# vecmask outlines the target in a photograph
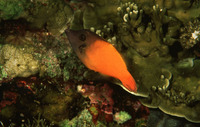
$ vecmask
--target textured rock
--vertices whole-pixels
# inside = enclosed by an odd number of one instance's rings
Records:
[[[39,64],[38,60],[34,59],[33,55],[30,53],[33,53],[33,48],[31,47],[16,47],[12,45],[8,44],[2,46],[0,52],[0,62],[3,66],[8,75],[8,77],[12,78],[17,77],[27,77],[31,75],[33,75],[39,72]]]

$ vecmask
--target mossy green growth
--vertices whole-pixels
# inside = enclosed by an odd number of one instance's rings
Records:
[[[30,5],[27,0],[1,0],[0,3],[0,18],[5,19],[3,20],[13,19],[19,16],[20,16],[20,15],[25,9],[26,8]]]
[[[128,113],[124,111],[120,111],[120,112],[115,114],[114,116],[114,120],[119,124],[122,124],[127,121],[131,119],[132,118]]]
[[[60,127],[89,127],[87,126],[94,127],[105,127],[107,126],[102,123],[98,121],[97,120],[97,124],[95,125],[92,120],[92,116],[88,110],[86,109],[84,110],[76,117],[71,120],[67,120],[69,119],[63,121],[60,123]]]
[[[98,111],[96,107],[95,106],[91,106],[89,109],[92,113],[93,114],[96,116],[96,114],[97,116],[99,112]]]
[[[49,50],[43,55],[39,54],[35,54],[38,60],[40,60],[42,65],[44,66],[40,68],[42,68],[41,74],[42,76],[44,72],[45,76],[48,76],[52,78],[57,77],[59,77],[60,76],[62,72],[60,66],[61,61],[60,60],[57,55],[56,52],[53,51],[53,50]]]
[[[47,75],[51,77],[52,78],[60,75],[61,73],[61,69],[58,63],[54,61],[50,58],[47,58],[49,62],[46,62],[45,64],[47,68],[46,72],[47,70]]]
[[[148,125],[146,125],[147,121],[143,119],[138,120],[135,124],[135,127],[144,127]]]
[[[70,52],[70,54],[69,52],[64,66],[63,73],[63,77],[64,81],[72,80],[76,81],[80,81],[83,80],[84,77],[83,76],[85,71],[87,71],[86,67],[83,65],[74,52]]]
[[[3,66],[1,64],[0,66],[0,81],[3,80],[3,79],[8,77],[8,75]]]
[[[32,123],[28,118],[28,122],[29,123],[25,124],[25,127],[48,127],[52,127],[51,124],[49,126],[45,119],[41,118],[41,114],[40,113],[36,119],[34,116]],[[24,125],[22,123],[21,127],[24,127]]]

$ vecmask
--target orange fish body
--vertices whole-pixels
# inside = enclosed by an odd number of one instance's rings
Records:
[[[109,43],[105,41],[97,35],[89,31],[85,30],[75,31],[71,30],[67,30],[66,32],[70,42],[73,48],[81,61],[90,69],[100,73],[106,75],[119,79],[122,83],[124,87],[133,92],[137,92],[137,90],[136,83],[134,79],[127,69],[127,67],[123,59],[117,50]]]

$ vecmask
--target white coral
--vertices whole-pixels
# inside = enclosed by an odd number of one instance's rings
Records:
[[[193,20],[195,21],[191,21],[186,25],[181,30],[180,42],[183,47],[187,49],[191,48],[197,44],[198,42],[199,44],[200,38],[200,23],[198,19]]]
[[[196,31],[196,29],[192,34],[192,38],[195,39],[199,38],[197,37],[200,36],[200,31]]]

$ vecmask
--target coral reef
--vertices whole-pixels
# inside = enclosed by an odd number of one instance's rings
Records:
[[[137,28],[140,24],[141,26],[143,11],[142,9],[141,11],[135,3],[127,2],[129,3],[125,3],[121,5],[121,6],[117,8],[117,12],[118,10],[119,15],[123,17],[123,21],[128,24],[133,28]],[[139,31],[142,32],[142,31],[143,30]]]
[[[64,81],[73,80],[78,81],[82,81],[84,79],[84,75],[89,71],[86,68],[76,56],[72,51],[71,51],[67,53],[66,61],[64,65],[63,72],[63,77]]]
[[[122,123],[126,122],[126,121],[131,119],[131,117],[127,112],[121,111],[122,112],[118,112],[114,114],[114,119],[118,124],[122,124]]]
[[[200,42],[200,23],[199,19],[195,19],[194,21],[189,21],[181,30],[180,42],[183,48],[184,48],[188,49],[193,47]]]
[[[188,53],[188,50],[182,50],[181,44],[189,41],[182,42],[181,38],[186,39],[192,37],[190,40],[198,42],[198,33],[193,29],[198,28],[198,24],[190,25],[189,28],[183,25],[194,18],[198,21],[199,13],[192,13],[194,12],[198,12],[197,2],[191,1],[182,1],[178,0],[174,1],[164,1],[134,1],[134,3],[128,1],[111,6],[111,8],[115,6],[115,12],[108,9],[107,14],[111,12],[119,16],[118,18],[109,17],[113,20],[107,20],[107,22],[112,22],[115,27],[112,35],[116,36],[116,46],[123,52],[122,54],[127,61],[131,61],[128,66],[139,85],[138,93],[145,95],[150,97],[145,99],[141,99],[142,103],[149,107],[159,108],[166,113],[177,116],[182,117],[194,122],[199,122],[198,117],[199,112],[197,110],[199,103],[199,93],[197,89],[199,88],[198,79],[199,72],[193,70],[199,68],[199,64],[190,64],[193,60],[184,65],[183,59],[194,58],[195,54]],[[93,5],[88,5],[81,16],[76,18],[84,22],[81,28],[90,29],[105,38],[107,38],[102,31],[104,27],[106,16],[104,14],[104,19],[101,18],[103,13],[96,13],[100,11],[104,12],[101,7],[104,4],[108,5],[110,4],[105,2],[98,5],[96,1],[92,1]],[[185,27],[186,31],[180,33],[179,29]],[[182,98],[178,96],[183,94],[188,96]],[[177,112],[171,112],[175,107]],[[183,112],[186,108],[189,112]],[[185,32],[192,30],[189,34]],[[76,27],[72,24],[72,29]],[[194,62],[199,63],[199,59]],[[127,50],[122,50],[123,47]],[[93,11],[92,14],[88,12]],[[187,66],[186,68],[182,66]]]
[[[51,50],[50,50],[46,52],[46,56],[45,54],[41,59],[41,64],[44,65],[44,69],[45,67],[44,72],[45,70],[48,75],[49,76],[53,78],[53,77],[60,76],[61,74],[61,69],[59,65],[60,63],[56,56],[55,56],[56,54]]]
[[[16,1],[8,0],[2,0],[0,3],[0,11],[1,13],[0,18],[6,20],[10,19],[14,19],[19,18],[20,14],[21,16],[22,14],[25,10],[26,9],[28,8],[30,4],[27,4],[27,0],[14,0]]]
[[[18,76],[21,77],[27,77],[34,74],[38,73],[39,69],[39,64],[37,59],[36,61],[32,55],[33,49],[32,47],[16,47],[12,45],[8,44],[7,44],[3,46],[2,45],[0,52],[1,55],[0,60],[0,64],[4,66],[3,67],[6,72],[8,76],[8,77],[13,78]]]
[[[115,89],[110,88],[110,85],[106,84],[100,84],[100,83],[95,86],[95,83],[92,83],[87,85],[86,84],[82,85],[78,85],[78,90],[84,97],[88,97],[90,100],[90,104],[88,104],[88,110],[92,116],[92,120],[94,124],[98,125],[98,122],[101,122],[109,124],[114,124],[116,127],[115,123],[122,125],[129,126],[139,124],[142,120],[145,125],[148,115],[148,108],[144,107],[139,101],[132,98],[130,94],[126,95],[127,93],[118,87]],[[122,94],[116,94],[115,90],[116,91],[117,91],[121,93]],[[116,102],[116,104],[113,103]]]
[[[156,108],[158,107],[163,111],[168,114],[174,115],[176,116],[185,117],[189,120],[194,122],[198,122],[198,117],[197,117],[199,113],[198,110],[193,109],[198,108],[199,104],[194,102],[198,102],[199,93],[198,90],[199,85],[198,83],[198,79],[196,78],[197,72],[192,72],[191,69],[193,70],[195,68],[199,68],[198,64],[193,67],[190,68],[190,71],[186,72],[190,74],[189,75],[180,73],[185,72],[187,71],[183,69],[179,70],[174,70],[174,69],[170,64],[170,59],[164,59],[164,60],[156,58],[159,54],[155,54],[148,58],[140,58],[136,53],[134,56],[134,61],[136,64],[135,63],[134,67],[141,68],[141,66],[143,71],[137,72],[137,76],[141,75],[139,84],[140,84],[139,90],[138,91],[142,93],[151,95],[146,99],[141,99],[141,102],[148,107]],[[188,112],[184,112],[186,108]],[[149,62],[143,62],[147,60]],[[143,75],[145,72],[145,78]],[[173,77],[173,83],[172,80],[172,75]],[[146,63],[146,65],[142,64]],[[187,78],[183,77],[187,76]],[[164,62],[165,60],[165,63],[161,63]],[[153,69],[153,71],[150,70]],[[176,109],[175,111],[173,110]],[[193,114],[192,116],[190,115]]]
[[[65,80],[66,81],[74,79],[79,81],[83,79],[83,72],[85,72],[85,68],[73,53],[69,47],[69,43],[62,37],[56,38],[52,36],[49,32],[40,31],[35,33],[28,31],[24,32],[23,31],[23,35],[18,34],[14,35],[15,34],[8,35],[3,43],[6,43],[1,46],[0,57],[1,71],[1,78],[8,77],[8,78],[23,77],[28,77],[39,73],[40,76],[48,76],[52,78],[54,77],[58,77],[62,75]],[[61,64],[65,68],[61,71]]]
[[[15,78],[16,85],[12,84],[5,83],[1,86],[4,90],[4,95],[2,100],[0,103],[0,109],[1,107],[0,116],[2,121],[4,122],[5,126],[7,126],[10,122],[7,120],[12,119],[12,117],[19,117],[19,119],[13,119],[12,123],[17,125],[16,126],[28,124],[35,124],[35,122],[33,118],[34,117],[38,116],[39,113],[41,117],[41,118],[46,120],[45,124],[57,124],[64,119],[72,119],[81,109],[85,107],[83,103],[84,99],[77,93],[75,89],[70,89],[65,92],[65,89],[60,89],[60,92],[57,92],[59,87],[59,83],[54,81],[42,81],[39,79],[35,77],[30,77],[32,78]],[[69,84],[65,83],[65,86],[71,86],[71,84]],[[20,114],[24,114],[22,118]],[[54,85],[53,84],[57,85],[56,89]],[[19,109],[20,110],[16,110],[14,109]],[[53,90],[58,89],[55,91]],[[19,108],[22,107],[24,108]]]
[[[35,117],[32,123],[31,122],[29,119],[27,124],[23,124],[20,126],[31,127],[37,127],[35,126],[42,127],[48,127],[46,126],[51,127],[54,125],[53,123],[49,124],[46,122],[46,119],[41,118],[41,114],[40,113],[36,119]],[[22,114],[22,116],[23,116],[23,115]]]
[[[22,125],[27,125],[29,119],[31,124],[36,125],[33,119],[41,113],[40,119],[45,119],[48,126],[52,121],[55,125],[66,126],[137,126],[184,126],[176,117],[183,117],[191,122],[200,123],[200,70],[200,45],[199,47],[200,37],[200,2],[197,0],[121,0],[43,0],[17,0],[13,1],[9,0],[0,0],[0,97],[0,116],[2,120],[0,124],[7,126],[12,123],[18,126]],[[88,29],[94,32],[115,46],[126,62],[128,69],[136,81],[138,86],[138,93],[134,95],[140,96],[140,103],[131,92],[124,91],[117,84],[121,86],[117,79],[106,78],[86,68],[75,55],[70,46],[67,37],[63,34],[64,30],[69,28],[78,30],[83,29]],[[151,108],[159,108],[165,115],[153,112],[150,112],[150,116],[147,123],[148,109],[141,104]],[[125,112],[130,115],[124,114],[126,120],[118,119]],[[79,88],[79,93],[75,90],[78,84]],[[154,114],[162,117],[157,118]],[[87,96],[89,100],[82,97]],[[159,121],[152,119],[156,117]],[[189,121],[187,125],[190,126]]]
[[[170,127],[178,127],[176,126],[189,127],[187,126],[192,127],[197,127],[200,125],[193,123],[191,123],[184,119],[183,118],[171,117],[169,115],[165,114],[158,110],[154,109],[150,109],[150,114],[148,120],[148,127],[157,127],[161,126]]]
[[[64,31],[67,27],[66,23],[67,24],[71,21],[72,15],[73,13],[71,9],[64,1],[58,0],[51,1],[51,3],[49,0],[44,2],[39,2],[35,1],[33,4],[35,5],[26,13],[28,14],[21,16],[24,18],[29,22],[31,23],[31,27],[35,28],[36,29],[40,29],[44,27],[46,24],[46,27],[51,33],[55,35],[59,35],[64,32]]]
[[[92,85],[79,85],[78,87],[78,91],[82,93],[83,96],[88,97],[89,97],[91,106],[89,109],[90,113],[92,114],[94,123],[96,123],[100,115],[104,115],[106,121],[108,122],[112,122],[113,118],[113,108],[114,102],[112,98],[112,94],[113,90],[106,84],[102,85],[104,86],[96,86],[96,87]]]
[[[67,28],[67,23],[71,22],[73,13],[71,8],[70,8],[68,4],[61,0],[55,0],[50,2],[50,0],[40,1],[32,0],[34,1],[22,0],[15,0],[14,2],[10,0],[4,0],[0,2],[0,8],[1,14],[0,19],[6,20],[15,19],[21,19],[19,18],[26,19],[30,24],[29,28],[30,26],[34,29],[41,29],[44,27],[49,30],[53,34],[58,36],[59,35]]]
[[[107,126],[102,123],[98,121],[96,125],[92,122],[92,116],[88,110],[86,109],[84,110],[76,117],[71,120],[65,120],[60,123],[60,127],[71,127],[80,126],[84,126],[99,127],[105,127]]]

